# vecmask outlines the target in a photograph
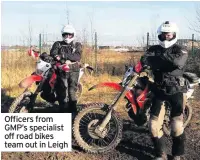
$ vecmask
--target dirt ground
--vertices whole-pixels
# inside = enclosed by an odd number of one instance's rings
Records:
[[[103,154],[90,154],[86,153],[80,149],[73,140],[73,152],[67,152],[63,153],[59,152],[51,153],[53,152],[2,152],[2,160],[61,160],[118,160],[149,160],[154,158],[153,153],[153,147],[148,130],[145,128],[139,128],[135,126],[129,121],[124,121],[123,138],[119,145],[111,153]],[[200,87],[198,86],[194,94],[194,100],[191,101],[191,105],[193,109],[193,114],[191,122],[185,130],[186,132],[186,140],[185,155],[181,159],[188,160],[200,160]],[[171,160],[171,138],[166,136],[167,149],[168,159]],[[2,112],[6,112],[7,107],[10,103],[12,99],[7,97],[6,101],[2,101]]]

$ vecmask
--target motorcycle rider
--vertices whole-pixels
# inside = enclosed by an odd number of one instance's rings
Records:
[[[186,83],[183,77],[184,70],[186,62],[188,57],[188,53],[186,49],[176,43],[178,36],[178,28],[176,24],[172,22],[167,21],[162,23],[158,29],[158,37],[159,45],[154,45],[149,48],[146,53],[141,59],[141,62],[143,66],[145,65],[150,66],[154,76],[154,82],[151,86],[152,91],[155,96],[152,101],[151,116],[150,115],[149,128],[152,136],[152,140],[154,145],[155,155],[157,160],[167,159],[167,156],[165,152],[165,143],[162,128],[165,112],[163,101],[169,102],[172,108],[171,113],[171,124],[172,148],[172,155],[174,160],[179,160],[180,156],[184,154],[184,148],[185,136],[183,124],[183,112],[185,104],[185,93],[187,89]]]
[[[50,51],[50,55],[58,61],[62,63],[62,64],[66,63],[69,64],[70,70],[70,72],[59,71],[57,80],[56,85],[55,87],[58,99],[60,110],[60,112],[64,112],[76,114],[77,110],[76,107],[77,101],[76,94],[78,82],[79,73],[81,56],[82,52],[82,47],[81,43],[77,42],[74,42],[76,35],[76,31],[72,25],[66,25],[62,28],[61,32],[63,40],[64,41],[56,41],[53,45]]]

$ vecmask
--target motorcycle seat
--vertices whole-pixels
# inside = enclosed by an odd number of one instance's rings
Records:
[[[189,80],[190,83],[198,83],[200,78],[194,73],[188,72],[184,72],[183,77]]]

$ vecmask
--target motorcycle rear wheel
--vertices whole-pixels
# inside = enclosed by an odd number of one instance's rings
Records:
[[[27,91],[25,92],[24,92],[13,101],[9,108],[8,113],[27,113],[28,111],[26,107],[29,103],[30,101],[30,97],[32,94],[31,92]]]
[[[92,153],[103,153],[108,152],[114,149],[119,143],[122,137],[122,130],[123,126],[122,122],[114,112],[113,112],[110,120],[106,127],[106,135],[104,138],[100,138],[94,131],[97,125],[99,125],[105,116],[107,112],[102,108],[106,105],[105,104],[99,103],[92,103],[86,105],[83,110],[81,110],[75,118],[73,126],[73,131],[74,137],[76,141],[81,148],[87,152]]]

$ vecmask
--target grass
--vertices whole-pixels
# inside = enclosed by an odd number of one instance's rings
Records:
[[[83,86],[83,94],[81,99],[79,103],[102,102],[110,104],[117,92],[107,88],[103,88],[90,91],[87,90],[95,84],[107,81],[108,82],[115,82],[117,83],[121,81],[125,69],[124,66],[125,64],[130,65],[134,64],[138,60],[142,53],[117,53],[105,50],[98,53],[98,74],[89,75],[88,73],[84,75],[81,81],[84,85]],[[4,90],[2,91],[6,92],[6,96],[15,97],[22,93],[23,90],[18,87],[18,83],[24,78],[30,75],[34,71],[35,67],[35,61],[24,52],[11,52],[2,52],[2,65],[1,70],[2,78],[1,85]],[[85,160],[96,160],[100,158],[96,155],[94,155],[75,151],[70,153],[48,152],[28,152],[30,153],[20,152],[2,153],[2,160],[30,160],[34,159],[39,160],[78,160],[76,159]],[[94,53],[85,51],[83,55],[83,62],[88,63],[94,66]],[[199,120],[198,114],[194,114],[192,122],[191,120],[192,125],[195,123],[192,130],[198,130]],[[126,113],[123,111],[123,107],[126,101],[122,101],[119,105],[118,111],[120,112],[123,117]],[[115,71],[114,75],[112,75],[113,67],[115,67]],[[196,108],[198,108],[199,101],[196,101]],[[7,97],[2,96],[2,102]],[[34,90],[34,85],[30,90]],[[42,101],[39,98],[38,101]],[[106,160],[109,158],[104,158]]]
[[[7,91],[9,96],[13,96],[15,97],[19,94],[21,93],[21,90],[18,86],[19,82],[24,78],[30,75],[35,69],[35,63],[36,61],[32,58],[28,56],[26,52],[22,52],[4,51],[2,53],[2,60],[1,64],[2,64],[1,70],[2,76],[1,86]],[[93,75],[95,74],[91,75],[88,74],[83,76],[82,83],[84,84],[84,88],[87,89],[93,84],[94,84],[105,81],[114,81],[119,82],[125,70],[124,68],[125,64],[131,64],[135,60],[135,56],[140,56],[139,54],[131,53],[116,53],[109,51],[104,51],[102,54],[102,52],[98,54],[98,73],[103,70],[103,74]],[[109,74],[112,70],[114,66],[115,67],[117,76],[113,76]],[[84,58],[85,57],[89,57],[91,53],[84,53],[83,56],[83,60]],[[89,61],[85,61],[85,63],[89,63],[91,65],[93,60],[91,59],[86,59]]]
[[[123,76],[125,69],[125,65],[133,65],[141,55],[141,53],[120,53],[107,50],[102,50],[104,51],[99,52],[97,56],[98,64],[98,74],[93,74],[91,75],[87,73],[83,76],[81,82],[83,85],[83,93],[79,103],[83,104],[85,103],[98,102],[102,102],[110,104],[114,98],[117,92],[107,88],[96,89],[91,91],[88,91],[89,88],[94,85],[103,82],[114,82],[119,83]],[[10,97],[16,97],[20,95],[23,91],[18,85],[20,81],[31,74],[35,69],[35,63],[36,61],[25,52],[2,51],[2,69],[1,67],[2,74],[2,79],[1,84],[2,88],[6,91],[6,95]],[[94,53],[90,51],[87,53],[85,49],[82,57],[82,61],[89,64],[94,66]],[[30,90],[33,91],[37,86],[33,85]],[[42,99],[38,97],[37,101],[42,101]],[[4,101],[4,97],[2,97],[2,101]]]
[[[22,91],[23,90],[18,87],[18,83],[24,78],[31,74],[34,71],[35,63],[32,58],[27,56],[27,54],[22,52],[23,53],[15,52],[11,52],[7,51],[9,52],[2,52],[2,60],[1,65],[2,63],[1,71],[1,75],[2,79],[1,83],[1,87],[6,90],[8,96],[17,97],[15,96],[19,95]]]
[[[125,65],[134,65],[138,60],[143,53],[122,53],[106,50],[102,50],[98,52],[97,57],[98,67],[97,65],[98,70],[97,74],[91,75],[87,73],[82,77],[81,81],[83,85],[83,93],[79,103],[102,102],[110,104],[116,94],[117,93],[107,88],[96,89],[91,91],[88,91],[89,88],[94,85],[103,82],[116,82],[116,83],[120,82],[125,71]],[[2,51],[2,69],[1,67],[2,74],[2,79],[1,84],[2,88],[6,90],[6,95],[11,97],[15,97],[20,95],[24,90],[18,87],[19,82],[24,78],[30,75],[35,69],[35,60],[29,56],[26,52],[18,51],[15,52],[11,51]],[[94,51],[84,49],[82,57],[82,62],[90,64],[94,67]],[[31,89],[31,91],[34,91],[35,87],[34,85]],[[37,101],[42,101],[40,97]]]

